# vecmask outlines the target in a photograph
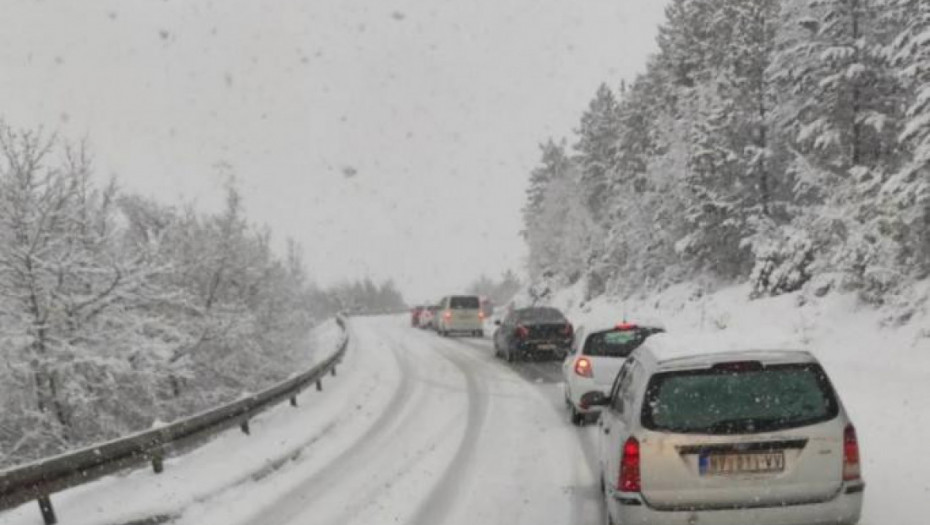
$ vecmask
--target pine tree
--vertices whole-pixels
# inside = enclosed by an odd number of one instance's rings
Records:
[[[930,275],[930,3],[918,0],[891,0],[885,18],[886,24],[902,29],[887,49],[892,61],[899,70],[898,76],[905,90],[907,102],[902,129],[899,138],[909,157],[900,170],[884,184],[883,193],[890,199],[901,222],[902,230],[900,234],[904,245],[903,256],[906,265],[915,268],[920,276]]]
[[[567,156],[565,141],[556,142],[551,139],[540,145],[541,157],[540,165],[532,170],[527,191],[527,201],[523,209],[523,218],[525,229],[529,230],[539,213],[550,183],[565,176],[570,162]]]
[[[580,127],[576,131],[578,141],[573,148],[579,153],[578,160],[582,171],[581,182],[583,197],[595,221],[602,221],[607,195],[609,172],[615,161],[616,148],[620,133],[618,114],[618,103],[611,89],[605,84],[601,84],[581,119]]]

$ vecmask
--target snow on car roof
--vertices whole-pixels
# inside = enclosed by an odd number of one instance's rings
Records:
[[[643,356],[648,355],[656,361],[656,365],[665,368],[684,368],[709,365],[723,361],[740,360],[758,360],[764,363],[811,362],[816,360],[808,351],[793,349],[788,349],[769,341],[755,341],[723,336],[718,333],[703,333],[681,334],[658,333],[648,338],[636,353]]]

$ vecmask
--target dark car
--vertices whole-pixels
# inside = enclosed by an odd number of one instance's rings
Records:
[[[562,359],[570,347],[573,336],[573,326],[559,310],[549,307],[530,307],[513,310],[505,316],[503,320],[496,322],[498,327],[494,334],[495,354],[511,362],[542,356],[558,359]]]

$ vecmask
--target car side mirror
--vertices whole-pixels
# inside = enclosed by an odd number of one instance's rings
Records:
[[[582,409],[598,406],[605,406],[609,404],[609,398],[600,391],[591,391],[582,395],[579,403]]]

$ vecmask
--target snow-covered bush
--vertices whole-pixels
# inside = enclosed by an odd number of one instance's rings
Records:
[[[805,231],[788,228],[779,228],[774,237],[763,240],[757,239],[751,244],[756,263],[749,278],[752,287],[752,297],[768,296],[794,292],[800,289],[811,279],[815,257],[814,244]]]

